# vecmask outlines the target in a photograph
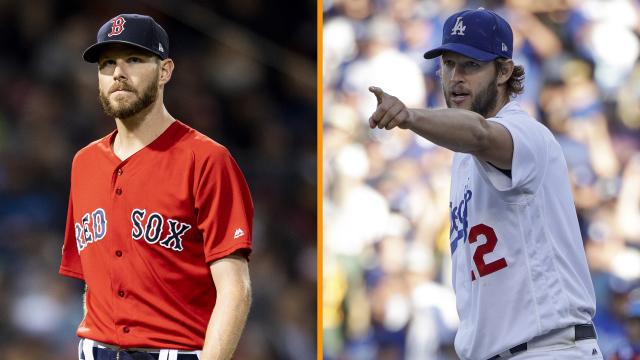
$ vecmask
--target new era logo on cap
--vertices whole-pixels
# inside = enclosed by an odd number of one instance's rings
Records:
[[[473,10],[465,10],[454,14],[446,20],[443,28],[442,45],[425,53],[423,57],[430,59],[441,55],[446,51],[455,52],[480,61],[489,61],[500,57],[511,58],[512,54],[513,35],[510,25],[501,17],[494,12],[483,8]]]
[[[167,59],[169,50],[169,41],[168,36],[164,29],[150,16],[135,14],[120,14],[103,24],[99,30],[97,36],[97,42],[85,50],[83,57],[87,62],[97,62],[101,51],[106,46],[110,44],[117,43],[133,46],[148,51],[157,55],[162,59]]]

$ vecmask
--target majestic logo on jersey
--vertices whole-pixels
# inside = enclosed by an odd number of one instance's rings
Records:
[[[132,228],[131,235],[134,240],[139,240],[143,238],[149,244],[156,244],[175,251],[182,251],[183,247],[182,243],[184,234],[191,228],[191,225],[172,219],[165,219],[161,214],[154,212],[150,214],[146,218],[147,210],[143,209],[134,209],[131,214]],[[85,249],[89,244],[94,243],[104,238],[107,233],[107,219],[105,211],[100,207],[91,213],[84,214],[81,219],[81,223],[75,223],[75,234],[78,253]],[[165,233],[165,221],[167,225]]]
[[[456,22],[452,30],[451,35],[465,35],[464,32],[466,30],[466,26],[463,24],[462,17],[457,17]]]
[[[468,204],[472,197],[472,191],[466,188],[463,197],[463,198],[457,206],[453,207],[453,205],[450,201],[450,240],[451,254],[455,253],[458,245],[458,241],[466,242],[468,229]]]
[[[110,37],[121,34],[124,30],[124,23],[127,21],[121,16],[112,20],[112,24],[111,31],[107,36]]]
[[[234,239],[236,239],[245,235],[244,231],[240,228],[238,228],[237,230],[236,228],[234,235]]]
[[[77,247],[79,252],[85,249],[89,244],[103,239],[107,231],[107,221],[105,212],[102,208],[98,208],[90,214],[88,213],[84,214],[81,219],[81,223],[75,223],[75,235]]]
[[[162,239],[165,220],[161,214],[154,212],[150,214],[144,223],[147,211],[144,209],[134,209],[131,214],[131,219],[133,226],[131,234],[134,240],[139,240],[143,238],[149,244],[156,244],[175,251],[183,251],[182,241],[182,237],[192,226],[172,219],[167,219],[169,233]]]

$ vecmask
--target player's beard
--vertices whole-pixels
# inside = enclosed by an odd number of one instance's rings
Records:
[[[472,102],[471,111],[475,112],[487,118],[490,113],[495,109],[497,103],[498,97],[497,84],[495,77],[483,91],[478,92],[478,94]]]
[[[496,107],[498,98],[497,83],[495,77],[485,88],[477,92],[477,96],[473,99],[470,110],[479,114],[486,118]],[[445,101],[448,108],[451,108],[450,92],[445,92]]]
[[[151,105],[156,101],[158,93],[158,85],[159,77],[157,74],[149,84],[149,85],[142,90],[140,95],[138,91],[131,87],[125,86],[124,89],[131,92],[136,96],[132,103],[126,104],[122,101],[120,105],[112,103],[108,96],[99,91],[99,97],[104,111],[108,116],[121,119],[126,119],[136,115]]]

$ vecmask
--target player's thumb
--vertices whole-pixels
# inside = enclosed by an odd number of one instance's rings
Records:
[[[379,105],[382,103],[382,99],[384,92],[381,88],[373,86],[369,86],[369,91],[373,93],[376,97],[378,105]]]

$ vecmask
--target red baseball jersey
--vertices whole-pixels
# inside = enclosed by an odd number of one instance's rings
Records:
[[[209,263],[240,250],[248,254],[251,250],[253,206],[248,187],[241,171],[226,148],[176,120],[153,142],[122,162],[114,153],[112,147],[116,131],[77,152],[72,165],[70,195],[60,274],[84,280],[88,287],[86,300],[87,312],[77,331],[78,336],[128,348],[135,347],[183,349],[202,349],[207,326],[216,301],[216,291],[210,272]]]

